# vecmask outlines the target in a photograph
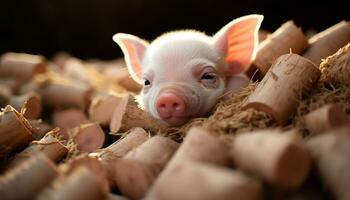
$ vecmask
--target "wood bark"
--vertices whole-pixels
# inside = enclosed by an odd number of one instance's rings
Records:
[[[295,111],[299,100],[304,92],[310,91],[317,82],[320,76],[320,70],[310,61],[296,54],[286,54],[278,58],[264,78],[259,84],[253,93],[248,98],[244,108],[252,108],[266,113],[272,117],[275,121],[281,125],[287,124],[289,118]]]

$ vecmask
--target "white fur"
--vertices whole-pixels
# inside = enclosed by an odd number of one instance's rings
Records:
[[[146,109],[149,110],[152,115],[159,118],[154,105],[155,100],[154,98],[158,96],[161,89],[165,87],[172,88],[170,87],[179,86],[176,88],[183,88],[185,83],[188,88],[198,94],[199,104],[198,108],[201,108],[192,115],[195,116],[199,116],[210,111],[217,101],[217,97],[223,93],[225,86],[225,81],[223,77],[221,77],[219,87],[214,89],[203,88],[194,78],[191,72],[192,67],[199,64],[206,65],[212,65],[220,70],[226,68],[226,64],[224,61],[225,55],[220,54],[218,50],[215,47],[212,38],[200,32],[190,30],[176,31],[167,33],[159,37],[148,46],[144,59],[142,60],[142,64],[145,75],[151,71],[157,74],[152,81],[153,87],[148,93],[142,95],[142,101]],[[167,84],[171,83],[170,86],[164,86],[165,82]]]
[[[193,30],[185,30],[166,33],[157,38],[151,43],[149,43],[135,36],[120,33],[113,36],[113,40],[117,42],[123,51],[127,65],[131,75],[136,81],[141,82],[143,78],[150,80],[151,86],[145,88],[141,94],[141,100],[144,106],[154,117],[159,118],[156,108],[156,102],[159,95],[166,90],[175,90],[185,99],[188,109],[187,118],[202,116],[208,113],[216,103],[218,98],[222,95],[225,90],[227,78],[231,75],[228,71],[228,64],[225,60],[227,51],[227,32],[237,23],[244,22],[245,19],[257,19],[258,23],[254,30],[254,41],[257,40],[257,32],[263,17],[259,15],[250,15],[234,20],[225,26],[212,37],[208,36],[203,33]],[[217,70],[218,83],[217,87],[205,87],[198,78],[194,76],[193,70],[206,66],[212,66]],[[252,57],[256,56],[254,51]],[[142,66],[141,70],[138,66]]]

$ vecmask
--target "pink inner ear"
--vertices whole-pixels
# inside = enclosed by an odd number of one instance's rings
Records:
[[[255,54],[256,48],[258,42],[257,37],[257,30],[259,23],[259,18],[248,18],[236,23],[229,31],[227,37],[227,42],[228,46],[226,60],[229,64],[230,70],[233,74],[240,73],[248,69],[250,65]]]
[[[142,69],[139,56],[138,56],[136,48],[131,44],[127,42],[123,42],[124,45],[128,51],[128,55],[129,54],[127,59],[128,59],[130,66],[132,66],[132,71],[137,78],[141,80],[142,80]]]
[[[147,47],[148,43],[145,41],[135,36],[127,34],[122,33],[118,33],[113,36],[113,40],[119,45],[123,52],[126,64],[129,72],[131,76],[136,82],[141,83],[142,83],[143,76],[141,63]]]

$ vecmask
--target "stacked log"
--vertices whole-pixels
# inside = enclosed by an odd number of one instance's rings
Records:
[[[82,61],[67,54],[56,57],[53,63],[41,56],[6,52],[0,59],[0,176],[0,199],[7,199],[150,199],[154,200],[173,199],[199,199],[203,200],[222,199],[301,199],[318,198],[323,194],[339,199],[350,199],[348,188],[350,181],[348,170],[350,163],[347,155],[350,145],[349,127],[350,97],[350,33],[349,22],[344,21],[314,36],[307,40],[301,29],[290,20],[263,40],[249,73],[258,68],[261,80],[221,100],[209,118],[196,119],[180,127],[170,129],[139,107],[134,96],[142,87],[131,79],[120,61],[105,62],[97,61]],[[325,99],[316,99],[321,92]]]

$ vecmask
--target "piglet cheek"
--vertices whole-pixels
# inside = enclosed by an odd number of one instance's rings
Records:
[[[240,89],[247,86],[248,85],[250,81],[248,77],[246,75],[242,74],[237,74],[239,75],[234,75],[228,78],[230,79],[227,80],[226,91],[227,92],[236,92]]]

